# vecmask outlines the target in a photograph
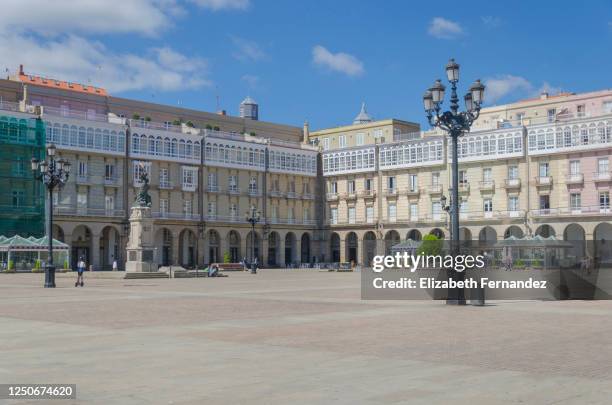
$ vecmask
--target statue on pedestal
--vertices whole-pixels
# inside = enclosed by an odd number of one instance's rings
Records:
[[[151,207],[151,197],[148,193],[149,187],[149,179],[146,170],[141,170],[140,177],[139,175],[139,180],[141,184],[140,189],[136,197],[133,205],[141,207]]]

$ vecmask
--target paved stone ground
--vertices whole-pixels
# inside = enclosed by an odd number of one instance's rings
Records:
[[[67,403],[92,404],[386,404],[612,404],[612,301],[516,302],[497,302],[486,307],[451,307],[439,302],[401,301],[360,301],[359,274],[318,272],[307,270],[263,270],[257,275],[234,273],[223,279],[124,280],[117,278],[87,278],[85,288],[74,288],[73,274],[59,276],[57,289],[41,289],[43,275],[0,275],[0,383],[77,383],[78,399]]]

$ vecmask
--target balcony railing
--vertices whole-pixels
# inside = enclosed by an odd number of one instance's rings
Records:
[[[385,196],[390,197],[394,197],[398,196],[399,192],[400,191],[396,188],[388,188],[386,189],[385,190]]]
[[[293,191],[290,191],[286,193],[286,197],[292,199],[296,199],[298,198],[298,194],[297,193]]]
[[[257,197],[261,196],[261,194],[259,190],[255,188],[249,188],[248,193],[249,196],[252,197]]]
[[[228,193],[234,195],[239,195],[240,193],[240,189],[238,187],[234,186],[229,186],[228,189]]]
[[[198,221],[201,219],[200,214],[186,213],[160,212],[152,212],[152,218],[168,219],[177,220]]]
[[[583,184],[584,182],[584,177],[582,173],[576,173],[572,174],[568,174],[566,177],[566,184]]]
[[[174,188],[174,186],[172,182],[168,181],[162,181],[164,180],[160,181],[159,186],[160,189],[164,189],[169,190]]]
[[[309,200],[313,200],[315,198],[314,195],[315,194],[309,193],[303,193],[302,196],[303,199]]]
[[[429,194],[441,194],[443,190],[442,189],[442,185],[440,184],[433,184],[429,186],[428,190]]]
[[[197,187],[198,186],[194,183],[183,183],[182,186],[182,191],[195,192]]]
[[[54,215],[63,216],[88,216],[111,217],[124,217],[124,210],[113,209],[97,208],[81,207],[70,205],[59,205],[54,207]]]
[[[504,183],[504,187],[507,189],[513,189],[520,188],[521,186],[521,182],[520,178],[516,178],[512,179],[506,179]]]
[[[349,200],[355,200],[357,197],[357,193],[354,191],[349,191],[351,192],[343,193],[341,197],[344,199]]]
[[[594,172],[593,175],[593,180],[599,182],[608,182],[612,180],[611,172],[607,171],[603,171],[601,172]]]
[[[374,198],[376,194],[375,190],[370,190],[367,189],[359,191],[359,196],[363,198]]]
[[[219,188],[218,185],[213,185],[209,184],[207,187],[206,191],[211,193],[215,193],[219,192]]]
[[[535,180],[536,182],[536,186],[548,187],[552,186],[553,182],[553,180],[552,176],[536,176]]]
[[[335,201],[339,199],[338,193],[335,193],[331,192],[326,194],[326,199],[329,201]]]
[[[494,191],[495,189],[495,184],[494,180],[482,180],[484,181],[480,181],[479,186],[480,190],[483,191]]]
[[[470,188],[470,184],[465,181],[459,183],[459,192],[469,192]]]
[[[107,186],[113,186],[115,187],[120,186],[120,182],[118,177],[104,177],[104,185]]]
[[[410,197],[418,197],[420,194],[420,190],[418,187],[414,188],[410,188],[409,186],[404,192],[404,194]]]
[[[75,179],[76,183],[79,184],[89,184],[90,180],[89,175],[85,174],[78,174]]]

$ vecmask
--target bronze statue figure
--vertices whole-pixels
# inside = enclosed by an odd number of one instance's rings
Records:
[[[139,179],[141,186],[134,203],[134,206],[147,207],[151,207],[151,197],[148,193],[149,187],[149,180],[147,172],[143,169],[139,175]]]

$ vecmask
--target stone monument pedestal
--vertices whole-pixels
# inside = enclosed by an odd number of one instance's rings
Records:
[[[130,231],[127,249],[126,273],[157,272],[157,266],[155,258],[156,249],[154,243],[154,222],[151,213],[151,208],[148,206],[134,206],[131,208],[130,223]]]

